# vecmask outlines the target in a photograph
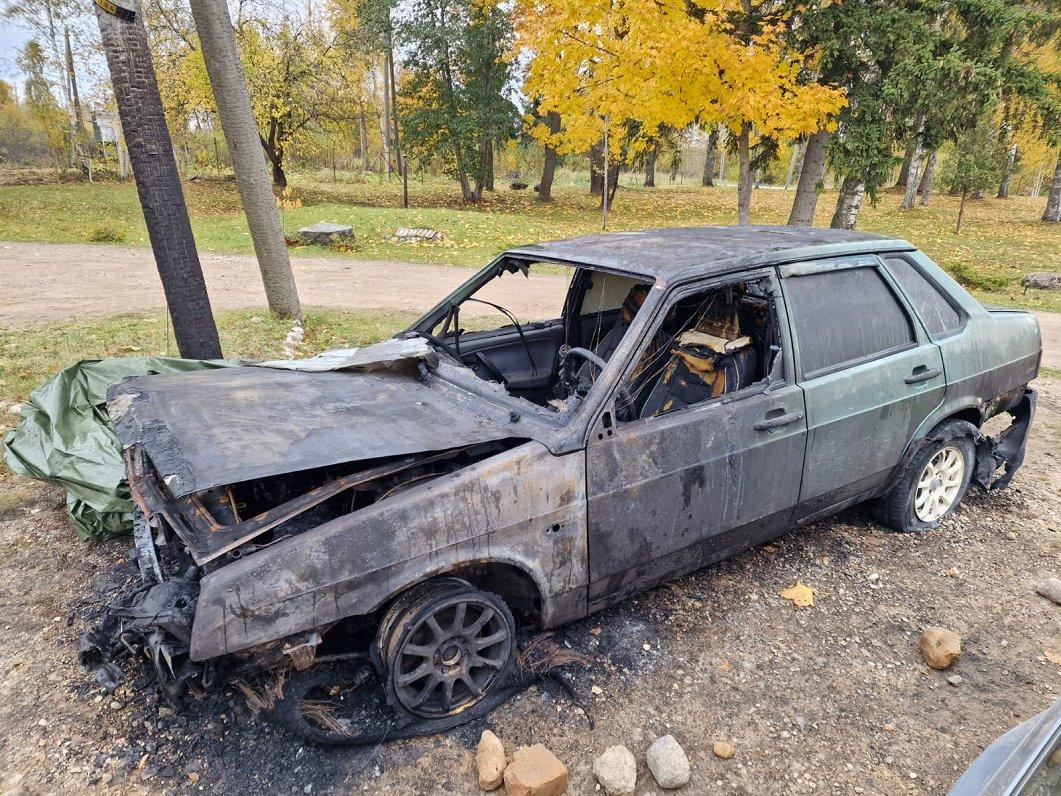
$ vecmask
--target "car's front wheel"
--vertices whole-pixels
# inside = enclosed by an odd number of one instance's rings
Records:
[[[918,532],[937,527],[943,519],[955,510],[967,492],[975,465],[975,446],[971,432],[972,426],[964,421],[948,421],[929,434],[929,440],[908,463],[895,487],[883,498],[881,506],[884,522],[899,532]]]
[[[452,716],[471,708],[504,683],[516,649],[515,623],[511,613],[501,597],[477,589],[465,581],[455,578],[441,578],[414,588],[398,599],[386,614],[379,630],[376,651],[392,703],[417,716],[434,719]]]

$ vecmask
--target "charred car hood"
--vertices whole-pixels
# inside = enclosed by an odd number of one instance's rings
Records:
[[[507,409],[443,379],[425,367],[414,375],[383,369],[377,371],[331,370],[313,372],[261,367],[238,367],[184,374],[135,377],[114,384],[107,395],[112,425],[124,447],[138,445],[175,498],[210,488],[280,474],[345,463],[440,450],[508,438],[529,438],[528,427]]]

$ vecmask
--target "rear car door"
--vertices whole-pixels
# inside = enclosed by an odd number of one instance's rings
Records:
[[[798,378],[805,394],[808,430],[806,461],[795,520],[807,521],[856,500],[883,485],[895,469],[915,431],[943,399],[946,390],[941,349],[929,339],[879,259],[871,254],[850,257],[786,265],[779,268],[792,329]]]
[[[660,415],[618,420],[611,405],[592,426],[587,448],[588,534],[590,562],[590,603],[600,605],[723,558],[777,533],[787,526],[799,494],[806,433],[803,392],[795,383],[783,303],[773,269],[740,277],[743,283],[760,282],[767,311],[772,310],[778,337],[764,345],[760,356],[771,359],[767,378],[727,394]],[[725,281],[676,289],[656,317],[652,332],[642,342],[641,351],[627,366],[633,373],[671,309],[697,292],[726,286]]]

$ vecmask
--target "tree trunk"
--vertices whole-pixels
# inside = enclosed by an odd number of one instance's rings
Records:
[[[122,20],[96,5],[95,11],[146,225],[173,325],[174,334],[181,356],[188,358],[221,358],[222,352],[196,248],[150,53],[146,28],[139,13],[132,22]]]
[[[796,173],[796,168],[801,159],[803,148],[803,141],[797,141],[793,146],[789,164],[787,169],[784,187],[786,191],[790,189],[792,181]]]
[[[843,181],[835,210],[830,226],[835,229],[854,230],[865,194],[865,184],[856,178],[848,176]]]
[[[70,39],[69,29],[65,28],[64,33],[66,66],[67,78],[69,82],[73,108],[74,117],[79,136],[83,131],[83,118],[79,95]]]
[[[380,134],[383,138],[383,158],[386,162],[387,172],[387,179],[390,179],[390,174],[394,169],[390,157],[390,70],[387,69],[386,58],[384,54],[382,67],[383,73],[383,119],[380,120]]]
[[[966,210],[966,206],[968,195],[968,189],[963,189],[961,195],[961,200],[955,233],[960,233],[963,225]]]
[[[924,153],[919,134],[918,138],[916,139],[914,151],[910,161],[906,184],[905,185],[905,193],[901,208],[908,210],[915,207],[920,176],[921,166]]]
[[[648,188],[652,188],[656,187],[655,177],[657,156],[658,156],[658,144],[653,143],[646,152],[645,157],[645,168],[644,187]]]
[[[552,201],[551,191],[555,175],[557,156],[556,150],[551,145],[546,145],[544,152],[543,170],[537,193],[538,199],[542,201]],[[545,123],[551,134],[559,133],[560,123],[559,115],[555,112],[549,112],[545,118]]]
[[[478,161],[475,173],[475,180],[474,191],[475,201],[481,199],[483,191],[486,185],[488,166],[488,154],[491,148],[491,142],[488,134],[485,130],[480,133],[480,137],[478,147]]]
[[[1030,193],[1031,197],[1036,198],[1040,195],[1042,187],[1043,171],[1043,167],[1041,163],[1036,170],[1035,176],[1034,176]]]
[[[702,186],[707,187],[714,186],[714,169],[717,149],[718,147],[718,136],[717,127],[713,127],[708,137],[702,179]]]
[[[1017,143],[1011,145],[1007,154],[1006,165],[1003,178],[999,186],[997,194],[997,198],[1002,199],[1007,199],[1009,195],[1009,191],[1017,155]]]
[[[359,154],[362,164],[362,169],[365,173],[371,170],[371,165],[369,159],[367,144],[367,126],[364,108],[362,107],[359,113]]]
[[[913,138],[908,141],[897,181],[895,185],[896,188],[904,188],[907,184],[909,176],[912,159],[915,151],[917,138]]]
[[[399,173],[402,179],[403,208],[409,209],[408,186],[408,171],[402,146],[397,104],[396,83],[393,50],[393,39],[389,7],[387,12],[386,45],[387,45],[386,60],[390,97],[391,120],[393,124],[393,143]]]
[[[300,303],[284,237],[281,221],[266,168],[258,130],[226,3],[212,0],[191,0],[190,4],[241,200],[247,220],[270,311],[281,318],[295,318],[301,315]],[[278,169],[282,184],[286,185],[286,178],[281,168],[274,163],[274,175]]]
[[[613,208],[615,195],[618,187],[621,168],[619,163],[609,161],[608,168],[607,182],[608,186],[608,208],[609,212]],[[603,205],[603,195],[602,197],[602,207]]]
[[[1061,151],[1059,151],[1058,159],[1051,186],[1045,211],[1041,221],[1051,223],[1057,223],[1061,222]]]
[[[603,150],[602,146],[598,144],[592,147],[589,154],[590,168],[590,195],[601,196],[603,193],[603,169],[604,165]]]
[[[485,142],[483,155],[484,159],[484,174],[485,172],[484,186],[487,191],[495,191],[494,145],[492,138],[488,138]]]
[[[275,143],[275,134],[271,134],[269,140],[261,139],[260,140],[271,167],[272,181],[274,186],[281,190],[286,189],[288,184],[285,172],[283,168],[283,148]]]
[[[730,133],[728,127],[724,126],[720,128],[719,137],[719,159],[718,178],[719,182],[724,182],[726,173],[726,168],[727,150]]]
[[[920,203],[923,207],[929,204],[933,189],[935,172],[937,161],[937,151],[933,151],[930,155],[926,164],[921,182],[920,191],[921,196]]]
[[[794,199],[788,222],[789,226],[812,226],[818,198],[823,186],[822,181],[825,174],[828,144],[832,134],[822,129],[809,137],[804,148],[803,161],[798,180]]]
[[[750,140],[751,124],[745,120],[742,124],[738,142],[739,167],[738,184],[738,224],[746,225],[750,224],[750,210],[752,191],[752,178],[750,166]]]

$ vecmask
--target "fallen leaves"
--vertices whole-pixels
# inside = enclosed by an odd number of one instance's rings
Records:
[[[798,581],[790,587],[780,592],[779,596],[792,602],[797,608],[812,607],[814,604],[814,592],[811,588],[799,581]]]

